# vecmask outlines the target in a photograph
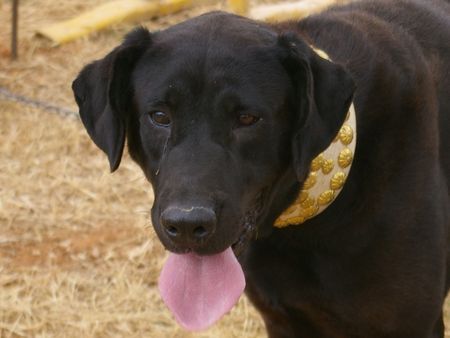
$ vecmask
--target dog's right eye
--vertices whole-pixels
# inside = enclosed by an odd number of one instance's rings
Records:
[[[153,111],[148,114],[151,121],[155,124],[159,126],[167,127],[168,126],[171,124],[171,120],[169,115],[164,112],[160,111]]]

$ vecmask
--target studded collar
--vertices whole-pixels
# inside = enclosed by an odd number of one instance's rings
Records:
[[[351,167],[356,144],[356,119],[354,106],[352,102],[345,120],[337,135],[328,148],[316,157],[312,162],[310,166],[310,171],[296,199],[277,219],[274,224],[275,227],[282,228],[292,225],[300,224],[324,211],[338,196],[344,185]],[[327,54],[321,50],[313,48],[318,55],[325,59],[330,60]]]

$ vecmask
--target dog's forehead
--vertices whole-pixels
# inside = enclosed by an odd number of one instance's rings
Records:
[[[265,105],[278,106],[289,82],[277,52],[277,34],[267,26],[243,17],[221,12],[214,12],[187,21],[157,33],[148,51],[139,61],[133,73],[133,84],[135,92],[142,100],[155,101],[173,96],[182,96],[191,97],[225,95],[236,97],[245,96],[245,101],[256,101],[264,99]]]
[[[218,12],[212,12],[187,20],[155,34],[154,39],[156,43],[176,45],[195,44],[207,43],[210,45],[219,45],[229,44],[235,46],[245,44],[248,46],[267,46],[275,43],[277,35],[270,27],[263,23],[229,13],[216,11]]]
[[[264,86],[276,87],[278,83],[286,80],[286,76],[279,61],[276,47],[277,35],[269,27],[249,19],[222,12],[213,12],[184,22],[163,31],[157,32],[154,40],[148,51],[139,61],[134,73],[134,78],[137,91],[159,90],[164,91],[168,88],[175,88],[177,83],[182,87],[193,89],[200,83],[216,87],[232,85],[236,88],[251,87],[258,86],[262,91]]]
[[[284,99],[284,93],[288,93],[289,79],[281,64],[276,59],[269,56],[260,55],[260,60],[249,58],[242,58],[237,55],[213,55],[207,56],[198,51],[193,53],[184,53],[181,59],[178,54],[168,54],[162,57],[143,59],[135,70],[133,78],[134,90],[138,97],[145,101],[166,101],[170,97],[185,96],[197,101],[200,96],[210,99],[218,95],[225,97],[240,97],[245,101],[249,101],[248,105],[257,105],[264,104],[274,107],[279,105]]]

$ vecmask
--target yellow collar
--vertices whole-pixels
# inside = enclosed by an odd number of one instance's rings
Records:
[[[346,118],[336,137],[326,150],[321,153],[311,162],[310,171],[301,189],[297,198],[277,219],[274,224],[275,227],[282,228],[287,226],[300,224],[324,211],[340,193],[350,170],[356,143],[356,119],[354,107],[352,102]],[[330,60],[325,52],[313,48],[320,57]]]

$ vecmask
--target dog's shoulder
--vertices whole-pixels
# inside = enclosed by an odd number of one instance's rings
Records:
[[[449,141],[448,132],[444,126],[447,122],[450,103],[446,94],[450,88],[450,82],[446,75],[450,70],[450,3],[441,0],[421,1],[417,0],[379,1],[370,0],[355,2],[342,6],[333,7],[319,14],[310,16],[297,22],[282,23],[275,28],[282,32],[293,31],[304,38],[308,43],[326,52],[334,62],[341,64],[351,73],[357,87],[354,99],[357,114],[359,137],[357,156],[367,157],[366,166],[362,169],[367,170],[369,165],[374,168],[383,162],[383,167],[393,169],[401,164],[415,165],[413,159],[418,152],[430,157],[423,162],[438,163],[438,155],[428,149],[436,149],[441,141],[441,149],[448,148]],[[396,158],[389,157],[383,149],[396,149]],[[446,171],[450,167],[448,156],[443,152],[441,158],[447,158]],[[423,172],[437,169],[429,167],[422,167]],[[412,141],[418,138],[423,141],[419,144]]]
[[[373,93],[374,85],[380,88],[375,92],[380,95],[384,89],[389,89],[387,95],[405,94],[401,96],[411,95],[411,91],[420,90],[419,85],[428,86],[424,82],[430,81],[436,83],[443,69],[448,69],[450,65],[450,44],[450,3],[441,0],[421,1],[417,0],[379,1],[368,0],[355,2],[342,6],[336,6],[316,15],[310,16],[297,22],[282,23],[274,27],[280,31],[294,31],[312,45],[325,51],[333,61],[345,66],[355,79],[361,93],[368,83],[372,85],[366,91]],[[402,93],[394,93],[392,89],[405,91]]]

